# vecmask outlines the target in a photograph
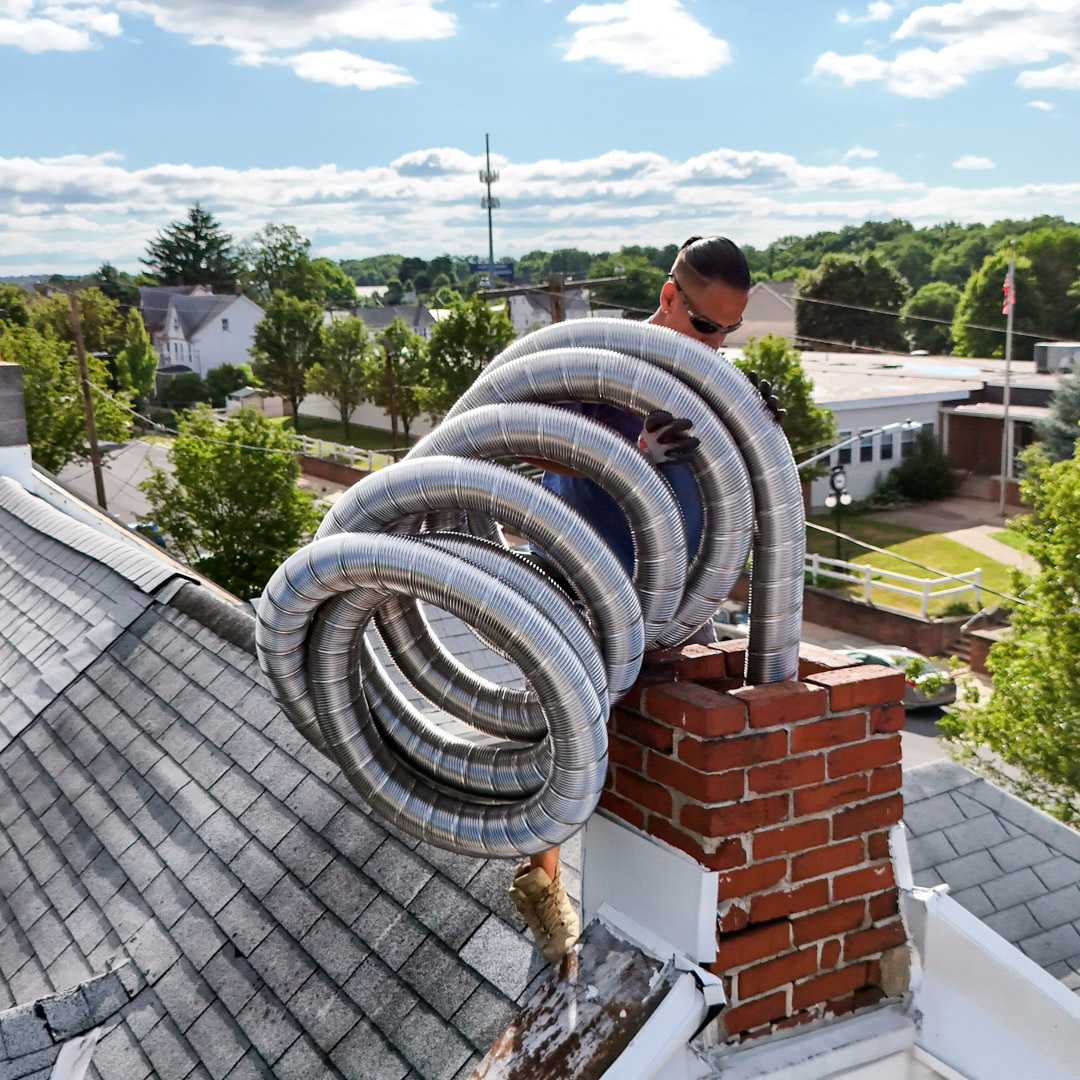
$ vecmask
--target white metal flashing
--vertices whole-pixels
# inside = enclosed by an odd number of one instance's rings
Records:
[[[583,921],[587,925],[605,903],[632,921],[645,936],[633,938],[648,949],[647,938],[672,945],[662,958],[670,958],[672,951],[680,952],[701,964],[715,960],[718,873],[706,870],[682,852],[600,811],[592,815],[585,828],[583,842],[582,893]]]
[[[0,476],[6,476],[15,480],[24,487],[31,488],[34,476],[30,447],[24,444],[0,447]]]

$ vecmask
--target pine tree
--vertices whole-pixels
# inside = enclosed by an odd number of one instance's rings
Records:
[[[147,257],[141,259],[161,285],[209,285],[216,292],[229,292],[234,290],[241,266],[233,245],[233,239],[212,216],[197,203],[188,210],[187,220],[170,224],[147,247]]]
[[[1041,440],[1045,455],[1052,462],[1073,458],[1077,441],[1080,436],[1080,369],[1062,378],[1050,401],[1049,413],[1046,418],[1036,423],[1036,431]]]

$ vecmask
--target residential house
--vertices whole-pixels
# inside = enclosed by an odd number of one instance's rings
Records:
[[[254,328],[264,315],[263,308],[242,294],[216,295],[203,286],[157,287],[140,287],[140,310],[154,347],[160,355],[159,374],[177,374],[191,372],[204,376],[212,369],[225,364],[242,365],[251,362],[249,350],[254,341]]]
[[[242,408],[253,408],[268,417],[275,418],[286,415],[290,409],[289,403],[279,396],[262,389],[255,388],[248,386],[232,392],[227,395],[225,408],[227,414],[235,412]]]
[[[750,337],[761,337],[767,334],[776,334],[794,341],[795,335],[794,284],[790,281],[761,281],[751,287],[743,317],[743,326],[725,338],[725,347],[737,347],[744,346]]]
[[[426,340],[430,337],[431,329],[435,322],[426,306],[415,304],[403,304],[385,307],[367,307],[359,309],[357,314],[365,323],[374,338],[388,328],[395,319],[401,319],[412,332],[418,334]]]
[[[507,311],[516,333],[519,337],[529,330],[552,324],[551,301],[548,293],[541,290],[508,296]],[[569,289],[561,295],[565,320],[587,318],[591,316],[591,307],[587,300],[582,297],[580,289]]]

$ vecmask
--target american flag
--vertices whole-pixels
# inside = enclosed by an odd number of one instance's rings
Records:
[[[1002,313],[1008,315],[1012,309],[1015,303],[1015,287],[1012,267],[1010,266],[1005,278],[1003,285],[1003,302]]]

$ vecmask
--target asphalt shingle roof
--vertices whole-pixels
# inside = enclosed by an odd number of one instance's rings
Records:
[[[949,760],[905,770],[903,791],[914,882],[925,887],[948,883],[953,898],[1069,987],[1080,994],[1080,833]]]
[[[0,659],[23,657],[33,618],[45,640],[82,639],[122,609],[104,640],[38,697],[8,688],[0,718],[14,711],[19,730],[0,751],[0,1011],[0,1076],[47,1074],[62,1038],[105,1024],[88,1076],[104,1080],[326,1076],[449,1080],[466,1076],[547,971],[506,895],[510,864],[462,857],[424,845],[375,819],[337,769],[304,741],[276,707],[252,655],[195,619],[51,535],[47,516],[29,536],[24,522],[0,523]]]

